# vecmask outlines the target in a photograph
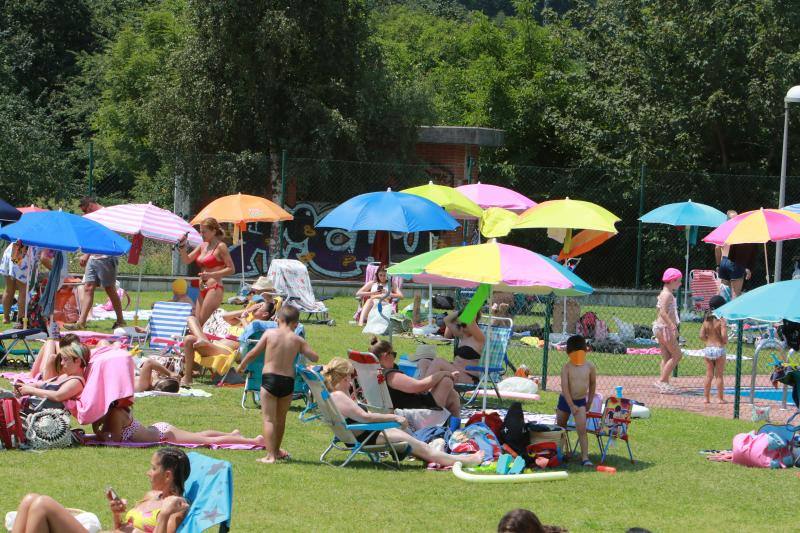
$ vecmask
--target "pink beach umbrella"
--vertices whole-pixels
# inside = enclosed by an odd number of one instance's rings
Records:
[[[456,189],[484,209],[495,207],[503,208],[516,213],[520,213],[536,205],[536,202],[519,193],[507,188],[495,185],[479,183],[458,186]]]

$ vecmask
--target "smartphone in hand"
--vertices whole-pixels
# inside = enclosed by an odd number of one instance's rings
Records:
[[[106,496],[110,502],[111,501],[120,500],[119,496],[111,486],[107,486],[105,490]]]

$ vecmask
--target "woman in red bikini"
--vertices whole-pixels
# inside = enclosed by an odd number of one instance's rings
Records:
[[[190,252],[186,252],[186,236],[179,244],[180,256],[182,261],[186,264],[196,261],[201,270],[198,275],[201,281],[201,288],[195,312],[200,324],[204,324],[212,314],[222,303],[224,290],[222,281],[223,277],[233,274],[235,270],[227,245],[221,239],[223,232],[217,220],[213,218],[206,218],[200,225],[200,232],[204,241],[201,245]]]

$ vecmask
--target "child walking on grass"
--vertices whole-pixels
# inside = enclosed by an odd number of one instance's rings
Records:
[[[678,342],[678,326],[680,321],[673,292],[681,286],[682,274],[677,268],[668,268],[662,275],[663,288],[657,299],[657,318],[653,325],[653,331],[661,349],[662,357],[660,365],[660,379],[654,384],[660,393],[674,393],[678,390],[669,383],[670,376],[682,357]]]
[[[299,353],[315,363],[319,357],[304,339],[294,333],[299,321],[299,311],[291,306],[282,306],[277,315],[278,328],[267,330],[256,345],[243,358],[237,370],[242,373],[250,361],[260,353],[264,352],[264,364],[262,377],[261,398],[263,421],[263,433],[267,454],[257,461],[264,463],[273,463],[290,457],[288,452],[280,448],[285,428],[285,421],[292,399],[295,377],[295,358]]]
[[[716,387],[720,404],[727,403],[724,397],[724,369],[726,362],[727,329],[725,320],[717,318],[713,315],[713,311],[725,304],[724,297],[717,295],[710,298],[709,307],[700,330],[699,337],[705,343],[704,356],[706,364],[706,373],[704,387],[705,403],[710,403],[710,391],[712,379],[716,378]]]
[[[582,466],[593,466],[588,457],[587,412],[591,407],[591,402],[594,398],[596,387],[596,367],[590,362],[586,361],[586,352],[587,348],[585,338],[579,335],[573,335],[567,341],[566,349],[568,354],[569,360],[564,366],[561,373],[561,391],[556,410],[557,424],[565,429],[570,415],[573,415],[581,451]]]

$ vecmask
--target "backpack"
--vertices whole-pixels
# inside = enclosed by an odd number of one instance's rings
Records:
[[[532,458],[528,456],[527,449],[530,439],[521,404],[520,402],[513,402],[507,412],[502,425],[497,435],[501,443],[508,446],[525,459],[528,466],[533,466]]]
[[[19,403],[15,397],[4,397],[0,399],[0,448],[11,449],[17,448],[26,441],[21,418],[19,412]]]
[[[595,336],[598,319],[598,316],[593,311],[588,311],[581,316],[577,324],[577,333],[586,338],[594,338]]]
[[[733,439],[733,462],[744,466],[762,468],[784,468],[793,464],[793,459],[790,445],[776,433],[770,432],[758,434],[754,432],[737,434]]]
[[[436,294],[433,298],[433,309],[453,310],[455,307],[455,303],[453,297],[448,295]]]

